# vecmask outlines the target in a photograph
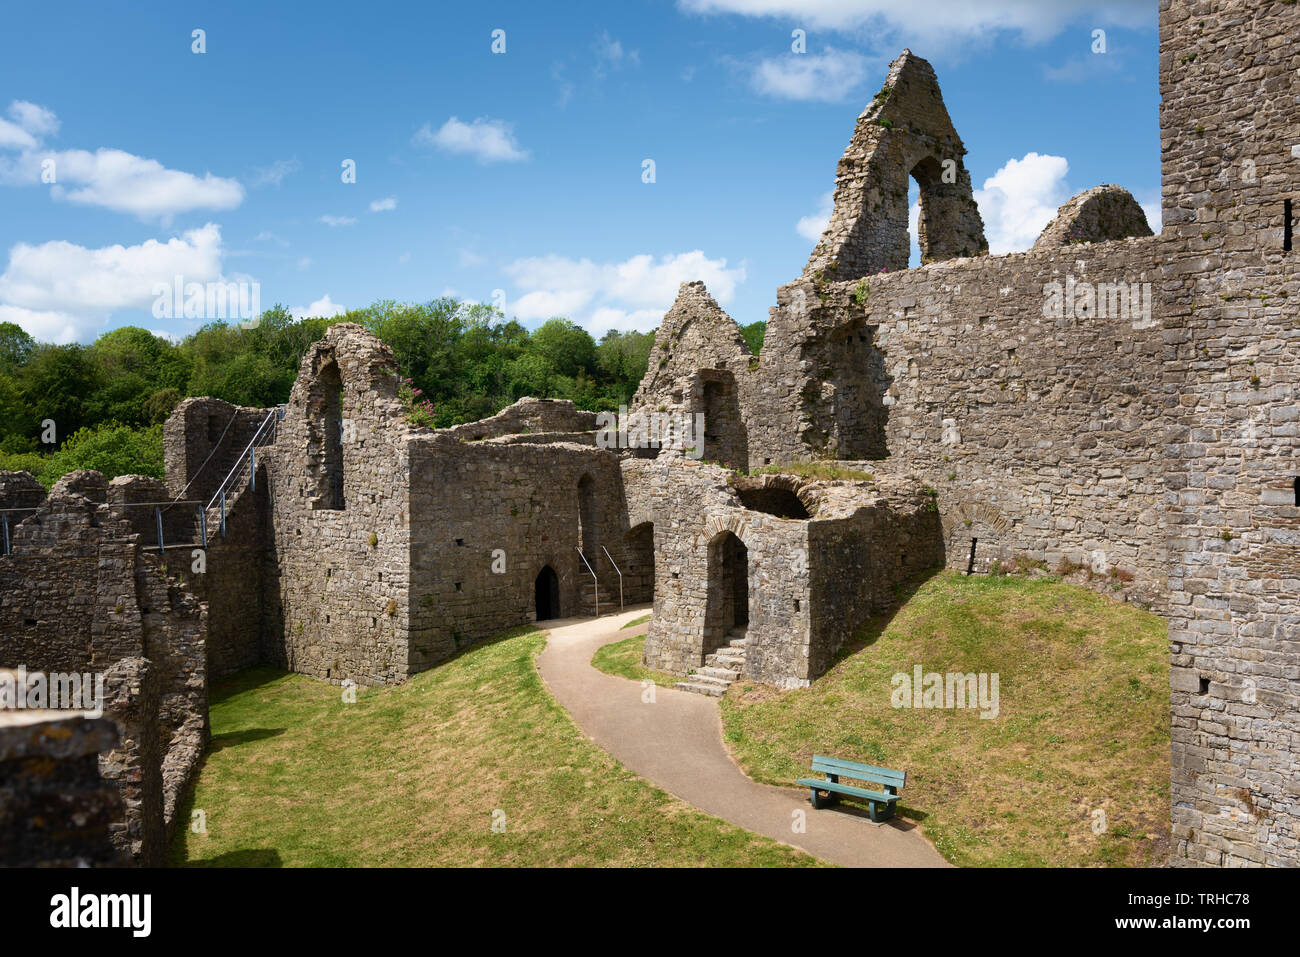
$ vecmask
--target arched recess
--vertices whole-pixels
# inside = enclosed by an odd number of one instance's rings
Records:
[[[749,620],[749,584],[748,551],[743,542],[732,532],[724,531],[715,536],[708,544],[706,607],[703,640],[703,653],[707,655],[737,637],[742,637]]]
[[[345,497],[342,408],[343,386],[337,362],[331,359],[318,373],[312,399],[311,412],[322,449],[321,468],[318,491],[322,508],[340,510],[345,508]]]
[[[624,540],[625,567],[623,571],[625,600],[630,604],[653,602],[655,580],[654,527],[652,522],[644,522],[630,529]]]
[[[944,511],[941,522],[944,538],[946,568],[958,571],[983,574],[989,571],[994,561],[1008,562],[1015,556],[1009,542],[1014,525],[998,508],[984,502],[972,502],[963,500]]]

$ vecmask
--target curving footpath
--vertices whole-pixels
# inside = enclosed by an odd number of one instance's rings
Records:
[[[796,847],[828,862],[849,866],[900,867],[949,866],[911,823],[896,819],[876,826],[864,812],[843,806],[814,812],[808,802],[806,790],[762,785],[747,777],[732,760],[723,743],[719,708],[716,699],[657,686],[654,703],[643,703],[641,683],[601,673],[589,663],[599,647],[630,636],[621,626],[647,612],[648,605],[638,609],[596,619],[571,619],[545,623],[549,641],[539,658],[539,669],[546,685],[589,737],[633,772],[697,808],[739,826]],[[805,811],[806,833],[793,833],[795,810]]]

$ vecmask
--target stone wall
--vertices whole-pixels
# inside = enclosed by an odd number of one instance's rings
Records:
[[[118,730],[108,718],[88,719],[78,712],[42,711],[0,711],[0,843],[5,867],[102,867],[127,863],[110,836],[110,829],[124,819],[123,798],[117,787],[101,778],[98,759],[118,746]]]
[[[397,392],[396,366],[390,349],[355,323],[336,324],[305,355],[274,444],[264,451],[270,524],[263,587],[266,660],[281,667],[327,680],[376,684],[405,679],[409,672],[410,588],[410,471],[405,437],[424,431],[405,425]]]
[[[61,478],[40,507],[11,529],[12,554],[0,557],[0,667],[24,667],[30,671],[105,674],[110,703],[105,714],[117,721],[121,746],[103,759],[105,775],[122,788],[127,816],[114,834],[136,863],[160,862],[178,801],[195,775],[208,734],[204,607],[180,584],[188,568],[189,550],[157,553],[154,509],[128,507],[128,503],[159,501],[166,490],[155,480],[137,476],[121,477],[108,484],[98,472],[80,471]],[[146,533],[156,543],[152,548],[141,543]]]
[[[1285,205],[1300,202],[1300,96],[1297,7],[1283,3],[1161,2],[1161,116],[1164,182],[1163,280],[1167,347],[1161,387],[1177,401],[1167,460],[1173,761],[1174,864],[1295,866],[1300,863],[1300,798],[1296,774],[1300,719],[1300,421],[1296,392],[1300,377],[1300,338],[1295,305],[1300,299],[1300,262],[1286,246]]]
[[[854,482],[809,482],[790,475],[739,476],[725,468],[694,462],[678,453],[666,452],[653,461],[623,460],[631,525],[653,522],[655,546],[654,608],[646,639],[645,663],[680,675],[702,666],[706,656],[728,640],[731,627],[745,638],[744,678],[784,688],[805,686],[823,673],[853,630],[896,602],[896,587],[942,561],[939,515],[932,499],[914,482],[890,480],[883,486]],[[723,548],[738,548],[738,573],[744,575],[746,622],[736,622],[730,593],[733,583]],[[773,489],[798,500],[783,508]]]

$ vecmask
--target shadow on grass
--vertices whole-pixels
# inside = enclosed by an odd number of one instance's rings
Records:
[[[212,858],[188,862],[187,866],[210,868],[279,868],[284,866],[278,851],[271,849],[248,849],[228,852]]]
[[[874,644],[888,627],[895,616],[926,583],[945,570],[943,566],[937,566],[901,583],[894,588],[894,598],[888,610],[871,618],[846,641],[832,659],[827,669],[832,668],[854,654],[867,648]]]
[[[284,734],[286,729],[282,728],[254,728],[212,736],[209,746],[209,752],[215,752],[251,742],[266,739]]]

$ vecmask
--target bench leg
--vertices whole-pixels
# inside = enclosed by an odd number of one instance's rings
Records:
[[[819,809],[820,807],[818,792],[816,788],[810,788],[810,797],[809,799],[811,804],[814,809]]]
[[[869,801],[869,811],[870,819],[875,823],[880,823],[886,821],[894,816],[895,802],[883,802]],[[883,804],[883,811],[880,809]]]

